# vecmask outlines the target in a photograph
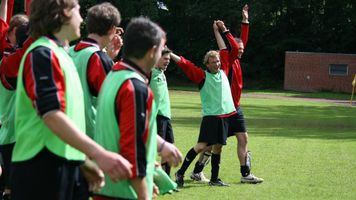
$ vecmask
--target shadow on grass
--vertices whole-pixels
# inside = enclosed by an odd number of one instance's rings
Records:
[[[336,106],[326,106],[322,107],[310,106],[273,106],[269,107],[261,106],[246,106],[245,113],[250,131],[253,131],[252,135],[275,136],[283,137],[300,138],[336,139],[347,139],[356,140],[356,125],[355,120],[356,110],[351,108]]]
[[[248,105],[243,107],[249,133],[255,136],[262,136],[281,137],[314,139],[349,140],[356,140],[356,109],[347,107],[333,106],[310,106],[284,105],[272,106]],[[173,118],[173,125],[178,126],[184,129],[184,127],[195,128],[199,130],[201,120],[201,116],[196,117],[186,116],[177,116]],[[184,109],[184,106],[180,106],[176,109]]]

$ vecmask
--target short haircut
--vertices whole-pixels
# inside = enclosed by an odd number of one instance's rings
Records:
[[[242,43],[244,42],[240,39],[242,38],[238,38],[236,37],[234,38],[237,43]]]
[[[121,17],[120,13],[116,7],[114,7],[111,3],[105,2],[107,3],[102,3],[94,6],[89,9],[87,14],[86,23],[87,30],[89,34],[92,33],[98,34],[100,36],[106,35],[111,28],[119,26],[121,21]]]
[[[171,50],[167,47],[165,47],[162,51],[161,55],[164,56],[162,55],[168,54],[172,52],[172,50]]]
[[[78,4],[78,0],[32,0],[30,7],[30,28],[32,36],[36,38],[46,35],[55,33],[59,31],[62,25],[68,22],[70,18],[64,15],[64,10],[69,8],[70,9],[74,8]]]
[[[152,22],[149,18],[143,17],[138,17],[132,19],[128,25],[125,32],[123,39],[123,53],[125,58],[130,58],[130,57],[138,59],[143,58],[148,51],[150,49],[155,46],[159,46],[163,38],[165,38],[165,33],[156,23]]]
[[[20,48],[22,47],[24,42],[25,42],[29,35],[29,24],[27,23],[28,24],[23,24],[17,27],[15,35],[16,35],[16,39],[17,47]]]
[[[212,50],[208,51],[205,55],[203,60],[203,64],[206,65],[208,62],[210,57],[216,57],[214,56],[220,57],[218,51]]]
[[[21,14],[17,14],[13,16],[10,21],[9,26],[9,31],[12,31],[16,26],[16,28],[22,25],[27,25],[29,22],[29,17],[28,19],[27,15]]]

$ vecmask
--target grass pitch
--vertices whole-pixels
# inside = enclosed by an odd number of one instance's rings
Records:
[[[238,160],[236,154],[236,138],[232,137],[228,139],[228,143],[223,149],[220,172],[220,177],[224,182],[229,183],[231,187],[213,187],[191,181],[189,177],[195,162],[192,163],[185,176],[185,186],[180,192],[170,195],[160,196],[157,200],[168,200],[172,199],[191,200],[253,199],[343,199],[356,199],[356,108],[348,105],[307,101],[300,99],[286,99],[255,97],[242,97],[242,108],[246,118],[249,136],[249,148],[253,154],[252,173],[265,179],[264,183],[256,185],[241,184]],[[201,109],[199,93],[194,91],[170,91],[173,119],[172,123],[174,131],[176,144],[184,156],[190,148],[194,146],[197,140],[201,118]],[[204,169],[206,176],[210,178],[210,165]],[[177,169],[172,169],[172,177],[174,173]]]

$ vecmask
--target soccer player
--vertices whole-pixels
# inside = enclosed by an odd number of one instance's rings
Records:
[[[24,40],[28,37],[28,23],[17,27],[16,31],[17,45],[16,43],[17,48],[15,52],[7,56],[3,57],[0,66],[0,97],[0,114],[1,112],[0,121],[2,122],[2,126],[0,129],[0,152],[3,161],[2,165],[4,170],[3,171],[3,175],[1,178],[1,191],[3,191],[0,195],[3,195],[4,200],[11,194],[10,185],[11,163],[12,152],[15,142],[14,118],[15,108],[15,95],[17,76],[20,63],[22,57],[27,48],[29,47],[32,42],[32,38],[28,38],[25,42]]]
[[[82,89],[78,75],[72,60],[64,49],[66,43],[78,38],[80,34],[80,25],[82,21],[79,11],[80,7],[77,0],[34,0],[31,4],[30,20],[31,28],[31,35],[35,40],[23,56],[18,75],[15,105],[16,105],[15,116],[16,141],[12,158],[12,200],[27,199],[53,199],[68,200],[73,199],[74,182],[80,166],[85,161],[85,154],[90,158],[96,161],[99,167],[115,181],[131,176],[131,164],[120,155],[106,150],[85,135],[84,101]],[[102,184],[103,179],[98,179],[98,184]]]
[[[240,62],[241,57],[244,52],[244,48],[247,44],[249,28],[248,13],[248,5],[245,5],[242,10],[242,17],[243,17],[241,29],[241,39],[233,37],[222,21],[215,21],[213,26],[214,32],[220,51],[220,55],[222,64],[222,68],[228,76],[231,88],[231,91],[237,115],[230,117],[230,123],[233,127],[233,131],[229,131],[229,136],[236,136],[238,144],[237,149],[237,153],[240,164],[241,179],[240,179],[241,183],[261,183],[265,180],[256,176],[251,173],[251,157],[247,147],[247,143],[248,135],[243,112],[240,106],[240,100],[243,84],[241,67]],[[227,47],[222,36],[229,42]]]
[[[109,3],[101,3],[90,8],[87,13],[86,24],[88,34],[87,38],[82,40],[74,46],[70,47],[69,54],[73,59],[78,71],[84,93],[86,124],[86,132],[89,137],[93,138],[94,134],[96,106],[96,99],[99,93],[102,84],[107,74],[112,69],[113,61],[103,50],[111,43],[118,43],[113,58],[117,56],[122,45],[122,40],[120,35],[121,31],[117,32],[119,29],[118,27],[121,21],[121,17],[119,12],[116,7]]]
[[[150,85],[154,95],[154,100],[156,104],[158,112],[156,122],[157,120],[157,133],[166,141],[170,143],[174,143],[173,129],[171,123],[171,114],[169,94],[166,78],[164,73],[166,70],[170,62],[170,56],[171,50],[166,47],[162,52],[161,57],[158,61],[156,65],[153,69],[151,74]],[[161,165],[164,171],[169,175],[171,168],[166,161],[162,160]]]
[[[180,188],[184,186],[184,174],[188,167],[198,154],[204,151],[208,146],[213,145],[212,150],[211,167],[212,165],[211,178],[209,184],[213,186],[228,186],[218,177],[221,157],[222,146],[226,144],[229,125],[228,120],[230,116],[236,114],[234,107],[229,85],[228,79],[224,72],[220,68],[221,65],[218,51],[208,51],[204,57],[204,64],[207,68],[205,71],[184,58],[171,53],[171,59],[175,61],[178,65],[188,77],[188,78],[199,86],[200,93],[203,112],[203,117],[200,128],[200,132],[198,142],[194,147],[189,150],[180,169],[176,173],[176,182]]]
[[[106,176],[106,183],[102,190],[94,196],[94,200],[136,199],[145,200],[152,199],[153,187],[153,173],[157,150],[161,155],[162,159],[174,166],[178,165],[182,158],[178,149],[173,145],[164,141],[161,137],[157,136],[156,117],[156,110],[153,98],[153,93],[149,86],[149,76],[153,67],[157,62],[161,55],[165,42],[165,32],[156,24],[147,18],[139,17],[131,20],[126,29],[123,40],[123,60],[115,64],[112,70],[104,81],[98,100],[96,123],[96,131],[94,137],[97,142],[109,150],[114,151],[124,156],[133,165],[132,170],[132,176],[128,179],[114,183]]]
[[[28,18],[26,15],[20,14],[15,15],[11,17],[9,24],[7,22],[8,12],[7,14],[8,9],[12,9],[8,6],[8,0],[1,0],[0,9],[0,60],[5,56],[6,56],[15,51],[16,41],[16,31],[19,26],[24,25],[28,23]]]

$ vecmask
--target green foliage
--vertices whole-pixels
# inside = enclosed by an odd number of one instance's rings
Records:
[[[141,15],[149,17],[159,23],[167,31],[167,45],[175,51],[193,61],[196,65],[201,66],[203,56],[208,50],[217,48],[212,29],[213,20],[222,19],[234,35],[240,36],[241,11],[244,4],[248,3],[250,27],[249,41],[242,59],[245,82],[247,86],[254,86],[263,84],[265,88],[273,86],[277,83],[281,85],[283,80],[285,51],[297,51],[343,53],[356,53],[356,3],[352,0],[317,0],[313,1],[307,0],[223,0],[160,0],[168,6],[168,11],[159,9],[155,0],[80,0],[82,15],[85,19],[87,9],[97,3],[108,1],[115,5],[120,11],[123,19],[121,26],[125,27],[130,18]],[[168,71],[168,76],[179,76],[183,73],[173,65]],[[15,1],[15,13],[22,9],[23,1]]]
[[[160,197],[156,200],[201,200],[221,200],[244,199],[250,200],[261,199],[293,200],[308,199],[322,200],[327,199],[342,199],[353,200],[356,195],[356,183],[353,179],[356,175],[356,125],[354,121],[355,107],[330,103],[324,103],[294,99],[263,98],[254,96],[242,97],[242,107],[247,121],[249,133],[249,148],[253,153],[252,172],[265,179],[264,183],[257,185],[247,185],[238,183],[240,179],[239,166],[236,156],[236,137],[229,138],[227,144],[223,149],[220,167],[220,178],[231,185],[228,187],[212,187],[205,184],[199,184],[191,181],[189,177],[195,162],[188,169],[185,175],[186,185],[180,192]],[[170,91],[173,119],[172,123],[177,147],[185,154],[197,141],[201,117],[201,106],[198,92]],[[210,178],[210,164],[204,170],[206,176]],[[178,169],[173,169],[172,174]],[[295,92],[293,95],[298,96]]]

